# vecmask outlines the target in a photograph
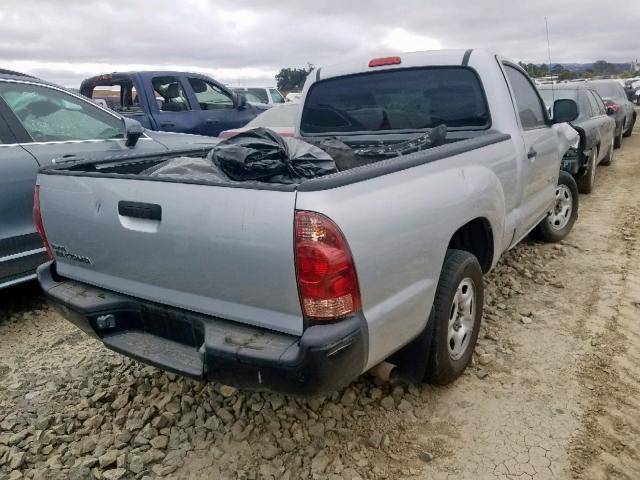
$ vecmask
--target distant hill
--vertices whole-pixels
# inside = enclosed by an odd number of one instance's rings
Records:
[[[593,68],[594,63],[560,63],[566,70],[573,71],[585,71]],[[630,61],[625,63],[611,63],[616,69],[623,70],[629,69]]]

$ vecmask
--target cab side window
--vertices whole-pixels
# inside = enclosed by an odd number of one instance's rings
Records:
[[[599,115],[597,109],[594,109],[592,103],[592,99],[588,92],[578,92],[578,101],[580,116],[582,118],[590,118],[594,116]]]
[[[217,86],[199,78],[188,78],[189,82],[192,88],[202,110],[231,109],[234,107],[234,102],[231,96],[226,92]]]
[[[170,112],[189,111],[191,108],[185,91],[177,77],[171,76],[165,76],[163,77],[153,77],[152,83],[159,109],[164,112]]]
[[[64,92],[47,87],[38,85],[17,83],[0,83],[0,95],[34,142],[97,140],[124,138],[124,127],[123,122],[120,118],[100,109],[92,104]]]
[[[606,115],[606,109],[603,104],[602,100],[596,92],[591,91],[587,92],[590,94],[592,103],[594,110],[594,114],[597,115]]]
[[[526,76],[522,74],[519,70],[508,65],[505,65],[505,71],[512,87],[516,105],[522,126],[524,130],[546,127],[545,117],[542,103],[535,89]]]
[[[273,103],[285,103],[285,99],[280,93],[278,90],[272,88],[270,89],[269,89]]]

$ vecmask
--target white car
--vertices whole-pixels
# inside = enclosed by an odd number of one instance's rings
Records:
[[[257,117],[243,127],[223,131],[219,134],[219,138],[230,138],[240,133],[259,127],[263,127],[271,129],[283,137],[294,137],[295,123],[297,118],[299,106],[299,102],[287,102],[287,103],[274,106]]]
[[[285,97],[287,102],[299,102],[302,97],[302,93],[300,92],[290,92]]]
[[[271,106],[285,103],[285,98],[276,88],[272,87],[233,87],[233,90],[246,96],[248,102],[250,103],[267,105]]]

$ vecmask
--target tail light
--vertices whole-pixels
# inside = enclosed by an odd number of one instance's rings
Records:
[[[614,112],[619,112],[621,111],[621,107],[618,104],[611,101],[605,101],[604,103],[607,108],[611,108]]]
[[[295,251],[299,294],[304,315],[309,319],[329,321],[342,318],[361,309],[361,299],[355,267],[349,247],[341,231],[330,219],[318,213],[305,211],[297,211],[295,217]]]
[[[34,194],[34,199],[33,216],[36,229],[42,240],[44,244],[46,250],[50,259],[54,260],[53,254],[48,241],[45,233],[41,215],[40,206],[40,197],[39,199],[40,186],[36,184]]]

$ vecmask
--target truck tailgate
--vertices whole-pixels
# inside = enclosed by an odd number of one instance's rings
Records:
[[[226,319],[293,334],[302,334],[303,323],[295,276],[293,240],[295,192],[248,189],[140,180],[41,174],[39,178],[41,211],[46,234],[54,253],[59,275],[129,295]]]

